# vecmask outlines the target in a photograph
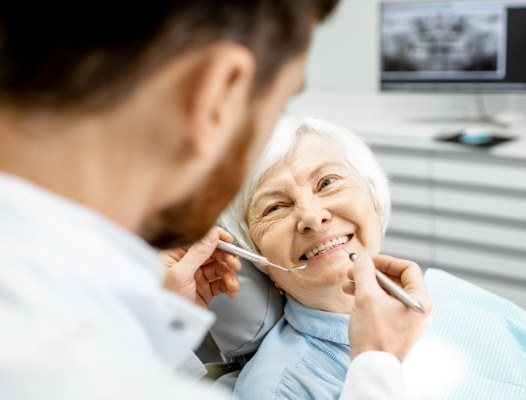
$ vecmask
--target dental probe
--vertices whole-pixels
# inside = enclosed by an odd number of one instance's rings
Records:
[[[426,313],[421,303],[416,300],[412,297],[404,290],[383,273],[377,269],[375,269],[377,279],[380,285],[407,306],[416,311],[423,313]],[[356,253],[349,253],[349,259],[354,262],[357,258]]]
[[[236,255],[242,258],[252,262],[259,266],[260,268],[269,267],[275,268],[283,271],[290,272],[301,270],[307,267],[307,264],[302,264],[289,269],[283,267],[276,264],[272,263],[262,256],[256,254],[252,252],[248,251],[230,243],[219,240],[218,248],[228,253]]]

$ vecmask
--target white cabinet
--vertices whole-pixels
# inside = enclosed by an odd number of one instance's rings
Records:
[[[408,231],[414,234],[426,237],[432,236],[434,231],[434,226],[432,216],[426,212],[422,212],[418,213],[410,210],[404,210],[403,208],[399,208],[392,213],[389,223],[389,229],[392,231]]]
[[[432,171],[432,160],[429,158],[423,157],[419,155],[409,154],[401,158],[399,154],[381,153],[377,153],[378,160],[384,168],[391,175],[427,179]]]
[[[505,297],[526,309],[526,159],[498,157],[486,151],[461,150],[455,149],[449,151],[439,146],[408,147],[404,144],[397,145],[392,136],[383,144],[376,134],[373,148],[380,162],[390,177],[393,209],[392,216],[383,245],[382,251],[397,256],[415,260],[425,267],[441,268]]]
[[[434,261],[437,266],[460,272],[464,271],[476,275],[490,279],[493,277],[497,280],[503,281],[508,280],[512,282],[522,283],[526,296],[526,285],[523,284],[526,280],[526,269],[522,258],[508,252],[499,253],[489,250],[477,250],[465,246],[436,243],[434,247],[435,257]]]
[[[432,258],[434,253],[434,250],[431,243],[423,241],[414,240],[410,238],[405,238],[392,235],[388,235],[384,240],[382,246],[382,253],[391,255],[410,260],[415,260],[422,266],[430,266],[432,262]]]
[[[398,206],[413,206],[419,208],[430,208],[433,201],[431,188],[425,183],[416,184],[412,183],[406,183],[396,180],[396,183],[392,176],[391,179],[390,191],[391,195],[392,203]]]
[[[491,157],[479,157],[469,160],[461,160],[442,158],[438,154],[432,161],[433,179],[476,186],[518,190],[526,191],[526,179],[524,166],[518,169],[516,165],[510,165],[491,161]]]
[[[467,185],[463,188],[448,188],[438,187],[433,190],[433,203],[432,208],[438,211],[451,211],[470,216],[485,218],[491,217],[505,220],[526,222],[526,190],[524,198],[506,195],[506,193],[499,193],[491,192],[485,193],[478,191],[474,191]],[[526,167],[524,170],[526,175]]]
[[[525,230],[518,225],[516,226],[496,223],[491,221],[474,219],[469,221],[456,217],[438,215],[433,219],[434,231],[437,237],[455,241],[478,244],[483,247],[486,246],[490,247],[495,246],[505,249],[512,249],[520,251],[524,251],[526,244]]]

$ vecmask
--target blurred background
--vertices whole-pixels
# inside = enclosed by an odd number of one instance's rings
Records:
[[[288,111],[326,119],[356,131],[370,144],[390,178],[393,208],[392,217],[383,247],[385,253],[415,260],[425,267],[441,268],[505,297],[526,309],[526,1],[414,1],[344,0],[334,18],[321,27],[316,34],[308,65],[307,90],[289,106]]]

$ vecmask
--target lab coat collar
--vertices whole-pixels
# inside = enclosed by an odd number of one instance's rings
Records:
[[[345,314],[327,312],[306,307],[295,300],[292,296],[287,295],[287,301],[284,311],[284,316],[288,323],[298,331],[305,334],[324,340],[333,342],[338,344],[349,345],[348,331],[350,316]]]

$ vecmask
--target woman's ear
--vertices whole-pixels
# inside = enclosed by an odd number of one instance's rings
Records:
[[[252,52],[243,46],[228,42],[221,42],[205,47],[206,55],[200,59],[191,75],[185,88],[187,101],[184,105],[188,129],[190,150],[194,152],[200,157],[209,158],[215,154],[221,154],[244,124],[251,96],[256,67],[255,57]]]

